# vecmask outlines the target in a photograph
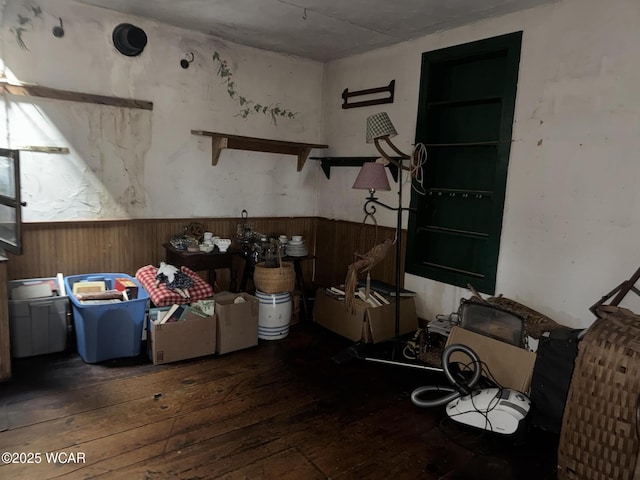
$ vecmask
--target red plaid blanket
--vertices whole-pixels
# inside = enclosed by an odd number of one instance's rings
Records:
[[[193,271],[185,266],[180,267],[181,271],[186,274],[194,280],[194,285],[187,290],[191,299],[186,299],[177,293],[171,290],[163,283],[156,287],[156,275],[158,268],[152,265],[148,265],[140,268],[136,273],[135,277],[141,284],[149,296],[153,304],[158,307],[179,304],[189,303],[214,296],[214,292],[213,287],[202,279]]]

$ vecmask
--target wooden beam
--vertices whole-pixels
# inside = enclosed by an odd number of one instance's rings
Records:
[[[18,84],[9,82],[7,79],[0,79],[0,83],[4,93],[20,96],[29,96],[96,104],[119,107],[149,110],[153,110],[153,103],[148,101],[139,100],[108,96],[76,92],[63,90],[31,84]]]

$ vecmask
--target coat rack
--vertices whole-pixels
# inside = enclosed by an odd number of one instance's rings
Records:
[[[344,90],[342,94],[343,101],[342,108],[345,109],[382,104],[389,103],[393,103],[394,99],[395,80],[392,80],[388,86],[368,89],[351,92],[347,89]],[[388,97],[377,99],[366,100],[358,102],[348,103],[348,100],[353,97],[359,96],[370,95],[380,93],[384,93],[386,92],[390,93]]]

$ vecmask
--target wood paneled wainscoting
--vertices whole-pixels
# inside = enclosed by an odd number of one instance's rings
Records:
[[[133,276],[140,267],[151,264],[156,265],[165,260],[165,250],[163,246],[174,235],[183,233],[186,226],[192,222],[202,223],[206,229],[223,238],[234,238],[239,218],[183,218],[179,219],[147,219],[36,223],[25,223],[22,230],[23,246],[23,256],[9,255],[8,268],[9,279],[37,278],[54,276],[59,272],[68,275],[107,272],[125,273]],[[317,219],[313,217],[283,218],[250,218],[249,222],[256,231],[269,235],[273,234],[302,235],[308,239],[314,239]],[[225,277],[225,272],[221,271],[218,279],[221,288],[225,288]],[[305,266],[311,279],[312,266]],[[199,272],[206,280],[207,272]]]
[[[315,252],[317,257],[315,278],[317,285],[324,286],[344,284],[348,266],[358,260],[356,254],[364,254],[376,245],[387,239],[395,239],[395,228],[377,226],[369,224],[319,218],[317,224],[317,231]],[[395,284],[396,253],[394,244],[384,258],[371,270],[371,278]],[[402,230],[401,235],[402,242],[401,259],[401,272],[404,272],[404,264],[406,231]]]
[[[19,256],[8,254],[7,273],[9,280],[33,278],[53,277],[59,272],[68,275],[108,272],[115,272],[133,275],[140,267],[150,264],[157,265],[166,258],[163,246],[173,235],[183,232],[186,225],[192,222],[202,223],[206,229],[221,237],[233,238],[240,218],[183,218],[179,219],[150,219],[25,223],[22,230],[23,254]],[[270,235],[302,235],[310,252],[316,256],[316,262],[301,262],[305,280],[308,285],[328,286],[344,283],[348,265],[355,261],[355,253],[364,254],[377,243],[395,236],[395,229],[351,222],[313,217],[263,217],[248,219],[255,231]],[[393,283],[395,278],[395,252],[393,248],[372,271],[373,278]],[[218,277],[220,288],[228,287],[228,272],[221,271]],[[206,279],[207,272],[199,272]]]
[[[0,381],[6,380],[11,377],[10,335],[9,333],[8,302],[8,295],[7,288],[0,289]],[[0,257],[0,285],[7,285],[7,262],[4,257]],[[0,420],[0,431],[2,424]]]
[[[125,273],[133,276],[140,267],[151,264],[156,265],[166,257],[163,245],[175,234],[183,232],[185,226],[194,221],[202,223],[206,229],[222,237],[233,237],[240,218],[185,219],[158,219],[25,223],[22,230],[23,254],[19,256],[7,254],[8,260],[0,264],[0,284],[5,285],[4,294],[6,299],[6,286],[8,280],[54,277],[59,272],[68,275],[95,273]],[[395,229],[351,222],[312,217],[264,218],[251,218],[250,223],[254,230],[269,235],[302,235],[309,250],[316,257],[315,261],[301,261],[303,275],[309,295],[317,287],[344,284],[348,265],[356,260],[355,253],[363,254],[387,238],[395,238]],[[11,359],[9,351],[7,305],[5,301],[0,314],[0,381],[11,376]],[[372,278],[395,283],[395,251],[393,247],[385,257],[372,271]],[[227,289],[230,280],[228,272],[222,270],[217,277],[219,289]],[[209,272],[198,272],[206,279]]]

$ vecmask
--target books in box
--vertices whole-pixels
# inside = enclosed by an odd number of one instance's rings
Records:
[[[396,294],[396,290],[395,286],[382,281],[376,280],[370,280],[370,289],[383,295],[390,297],[395,297]],[[401,288],[400,287],[399,292],[400,297],[415,297],[416,293],[407,289]],[[357,284],[358,287],[366,287],[366,280],[360,280]]]
[[[314,307],[314,321],[330,330],[354,341],[363,341],[369,343],[376,343],[395,337],[395,301],[378,307],[374,307],[358,299],[356,300],[354,311],[349,311],[346,307],[345,302],[334,299],[325,293],[324,289],[317,289]],[[400,302],[399,334],[405,334],[416,330],[418,326],[418,321],[415,304],[415,299],[411,297],[405,298],[401,297]]]
[[[149,322],[149,329],[147,347],[149,357],[155,365],[168,363],[213,354],[216,350],[216,330],[217,320],[215,315],[205,316],[196,313],[191,309],[185,309],[182,320],[157,324],[152,321]]]
[[[187,320],[190,318],[211,316],[215,312],[206,313],[196,306],[183,304],[175,304],[165,310],[158,311],[155,319],[153,319],[154,324],[161,324]]]
[[[126,292],[128,299],[136,299],[138,295],[138,286],[132,279],[128,278],[114,278],[114,289],[120,291]]]
[[[74,296],[81,294],[95,293],[104,292],[106,289],[106,283],[103,281],[81,281],[73,284],[73,288],[72,292]]]

